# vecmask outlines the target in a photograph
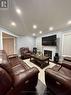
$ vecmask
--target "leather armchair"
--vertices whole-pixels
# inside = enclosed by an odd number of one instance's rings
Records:
[[[30,48],[25,47],[21,47],[23,48],[20,48],[21,59],[31,58],[30,57],[30,55],[33,53],[28,49]]]
[[[29,91],[29,89],[34,88],[36,87],[38,79],[38,75],[39,71],[37,68],[33,67],[31,68],[19,58],[16,54],[14,55],[15,54],[7,56],[8,55],[4,52],[6,51],[0,51],[0,95],[20,95],[20,94],[22,90],[25,94],[25,91]]]
[[[47,89],[49,89],[56,95],[70,95],[71,93],[71,70],[67,67],[64,66],[63,68],[63,65],[55,65],[54,67],[50,69],[50,68],[45,70],[45,80],[47,87]]]

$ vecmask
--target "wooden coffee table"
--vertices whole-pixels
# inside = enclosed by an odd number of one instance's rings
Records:
[[[34,63],[40,67],[41,68],[43,68],[47,66],[48,64],[49,66],[49,57],[48,57],[41,55],[35,54],[30,56],[30,61]]]

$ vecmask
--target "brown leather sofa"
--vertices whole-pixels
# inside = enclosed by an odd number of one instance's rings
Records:
[[[22,95],[25,95],[25,91],[30,90],[28,89],[34,88],[36,87],[38,78],[38,74],[39,72],[37,68],[33,67],[31,68],[19,58],[16,54],[14,55],[7,56],[7,55],[4,50],[0,50],[0,95],[20,95],[20,94],[22,90],[24,94]]]
[[[30,56],[32,53],[29,49],[28,47],[21,47],[20,49],[21,59],[31,58],[30,57]]]
[[[70,66],[67,60],[66,63],[67,61],[66,65],[64,60],[63,63],[60,65],[56,65],[52,68],[50,69],[46,69],[45,72],[45,80],[47,87],[47,89],[50,89],[54,94],[55,95],[71,95],[71,65]],[[71,62],[69,63],[71,64]],[[67,63],[68,63],[68,64],[67,65]]]

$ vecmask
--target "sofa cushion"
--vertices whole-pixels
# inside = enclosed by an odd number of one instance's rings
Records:
[[[25,68],[20,64],[17,65],[13,67],[12,66],[13,73],[14,75],[19,74],[25,71]]]
[[[65,76],[70,77],[71,77],[71,70],[60,65],[55,65],[52,69],[52,70]]]
[[[60,70],[61,66],[62,65],[56,65],[51,69],[58,72]]]
[[[14,56],[15,57],[9,57],[11,68],[18,65],[22,65],[19,67],[21,67],[26,70],[30,68],[25,62],[18,57]]]
[[[61,74],[70,78],[71,78],[71,70],[67,69],[69,68],[62,67],[59,71],[60,74],[61,72]]]

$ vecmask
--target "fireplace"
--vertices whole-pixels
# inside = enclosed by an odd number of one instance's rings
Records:
[[[48,56],[51,60],[52,58],[52,51],[48,50],[44,50],[44,56]]]
[[[43,46],[45,47],[42,47],[43,53],[46,57],[48,55],[49,56],[51,61],[54,61],[54,57],[56,52],[56,47],[47,46]],[[44,52],[45,52],[45,53],[44,54]]]

